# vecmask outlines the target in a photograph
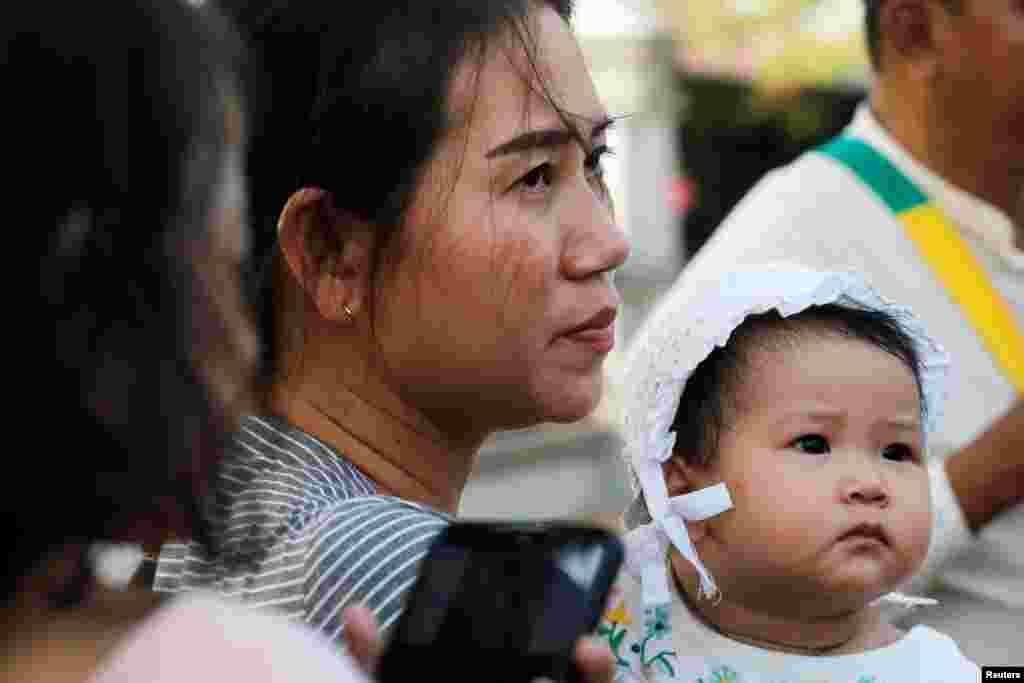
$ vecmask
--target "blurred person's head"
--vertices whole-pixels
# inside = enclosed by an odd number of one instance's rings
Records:
[[[367,4],[354,13],[343,4],[298,0],[269,7],[247,3],[234,13],[247,38],[262,51],[250,73],[267,78],[249,160],[258,252],[274,276],[263,307],[264,330],[271,332],[266,369],[275,386],[346,385],[379,406],[394,399],[441,431],[476,436],[498,428],[580,419],[594,408],[601,394],[601,366],[611,338],[617,295],[604,274],[622,263],[628,248],[615,222],[600,167],[609,115],[599,100],[570,27],[570,0],[416,0]],[[567,338],[566,332],[590,322],[590,337]]]
[[[873,102],[882,121],[895,131],[898,140],[935,171],[966,190],[984,198],[1012,215],[1016,198],[1024,185],[1024,60],[1024,4],[1018,0],[865,0],[867,44],[877,79]]]
[[[164,533],[203,536],[195,501],[241,406],[249,397],[256,338],[242,304],[237,273],[248,238],[243,230],[242,111],[231,63],[229,30],[179,0],[114,0],[102,4],[43,1],[5,4],[0,22],[0,88],[5,94],[6,194],[19,217],[9,214],[9,274],[18,273],[7,304],[9,366],[16,369],[9,441],[10,489],[1,505],[4,529],[12,544],[5,553],[2,592],[5,602],[66,549],[77,549],[71,578],[81,584],[87,571],[81,550],[97,539],[154,542]],[[72,590],[53,601],[73,603],[80,596]]]

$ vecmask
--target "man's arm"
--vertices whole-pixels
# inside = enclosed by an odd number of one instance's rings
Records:
[[[1018,399],[1009,411],[973,442],[945,460],[945,469],[968,526],[976,534],[1004,510],[1024,500],[1024,400]]]

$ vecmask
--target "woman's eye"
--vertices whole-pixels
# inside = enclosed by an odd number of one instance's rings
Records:
[[[811,454],[824,454],[830,452],[830,446],[828,441],[824,436],[811,434],[801,436],[793,440],[791,446],[799,451]]]
[[[896,462],[902,462],[915,461],[916,459],[914,450],[908,444],[891,444],[882,449],[882,457],[886,460]]]
[[[584,164],[586,173],[590,181],[598,185],[602,194],[607,194],[608,190],[605,184],[605,170],[603,164],[603,158],[614,153],[607,145],[600,145],[591,152],[587,157]]]
[[[614,151],[606,145],[602,144],[591,151],[584,161],[584,166],[589,176],[596,178],[603,178],[604,174],[603,160],[606,156],[613,155]]]
[[[610,201],[609,190],[605,181],[605,170],[603,164],[603,158],[614,153],[607,145],[600,145],[591,152],[586,158],[584,164],[585,172],[589,182],[596,187],[599,194]]]
[[[527,191],[534,192],[541,192],[550,187],[553,181],[554,170],[550,163],[544,163],[536,167],[520,178],[518,184]]]

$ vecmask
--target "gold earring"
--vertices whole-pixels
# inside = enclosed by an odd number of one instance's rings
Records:
[[[348,304],[343,304],[343,310],[347,317],[351,320],[355,318],[355,314]]]

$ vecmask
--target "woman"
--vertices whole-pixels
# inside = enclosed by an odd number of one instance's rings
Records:
[[[482,441],[498,429],[581,419],[594,409],[602,393],[602,361],[611,348],[619,297],[609,276],[627,257],[628,245],[615,223],[601,168],[610,117],[598,98],[569,25],[571,7],[566,0],[419,0],[368,4],[353,14],[339,4],[299,0],[278,8],[241,9],[236,16],[264,57],[251,71],[268,76],[266,117],[254,136],[251,160],[255,214],[274,227],[265,329],[273,329],[266,411],[245,419],[217,484],[210,513],[223,558],[211,561],[197,547],[165,546],[155,586],[172,591],[204,586],[304,619],[332,638],[342,636],[341,609],[360,602],[373,608],[384,630],[393,625],[426,547],[453,515]]]
[[[353,670],[324,643],[282,621],[252,616],[199,596],[158,605],[148,591],[109,592],[94,582],[89,546],[98,539],[148,543],[168,532],[208,537],[194,502],[249,396],[258,345],[243,307],[237,273],[246,240],[242,230],[241,115],[228,53],[229,36],[185,4],[163,0],[111,0],[99,11],[89,3],[44,1],[6,6],[0,13],[0,85],[6,97],[7,198],[28,210],[9,222],[12,250],[7,314],[22,327],[8,338],[9,359],[29,370],[7,385],[16,397],[13,420],[37,451],[7,461],[30,496],[10,486],[0,505],[6,539],[14,540],[4,551],[0,634],[3,681],[137,681],[224,680],[226,673],[248,680],[356,680]],[[30,258],[27,278],[17,266],[22,256]]]

